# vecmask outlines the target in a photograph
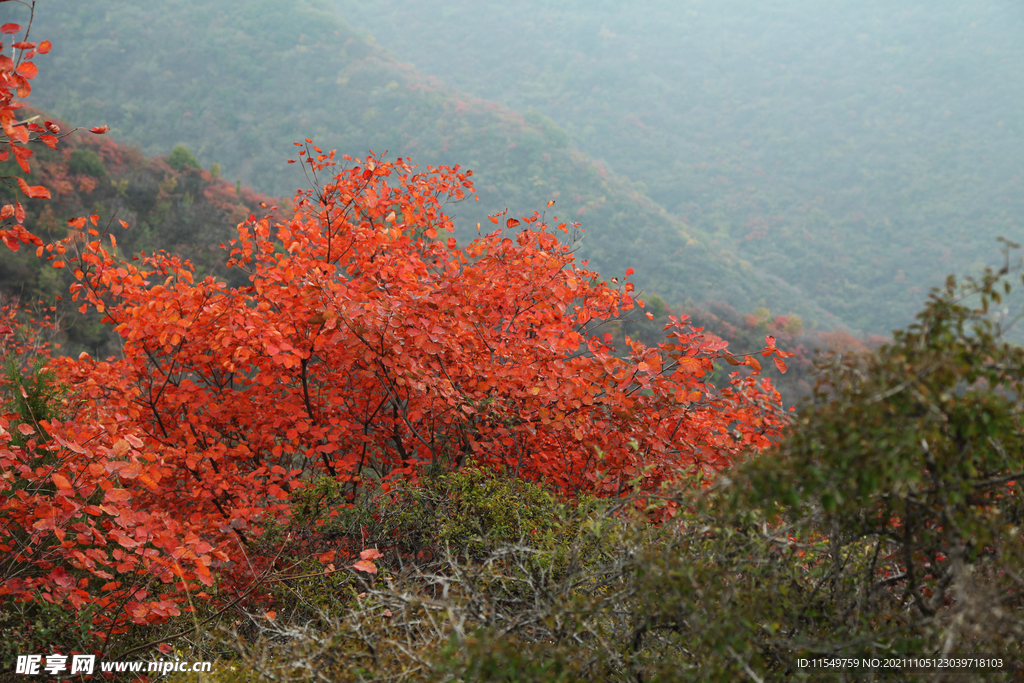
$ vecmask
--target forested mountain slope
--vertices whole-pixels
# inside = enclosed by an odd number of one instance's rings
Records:
[[[671,302],[722,300],[744,311],[763,304],[776,312],[799,312],[808,323],[829,327],[840,322],[795,288],[739,259],[731,247],[671,216],[633,184],[575,149],[562,129],[538,113],[521,114],[425,79],[348,26],[327,2],[299,0],[202,2],[190,0],[176,4],[173,11],[161,12],[123,0],[101,0],[84,4],[67,0],[40,2],[35,32],[52,40],[54,48],[34,85],[33,102],[75,123],[108,123],[113,137],[139,144],[146,153],[167,153],[176,144],[185,143],[205,166],[220,162],[227,178],[282,197],[307,183],[297,167],[285,165],[296,149],[290,144],[307,136],[323,148],[356,155],[387,150],[390,158],[407,157],[421,165],[459,164],[474,170],[481,201],[450,208],[465,237],[489,214],[507,207],[512,215],[528,214],[555,198],[554,213],[565,220],[580,220],[588,233],[579,253],[606,277],[621,276],[628,266],[636,269],[638,286]]]
[[[84,226],[69,228],[68,221],[94,213],[104,221],[95,228],[114,235],[114,247],[106,237],[102,242],[124,258],[164,250],[192,262],[199,276],[213,275],[234,285],[249,284],[243,272],[225,268],[229,253],[218,246],[238,237],[236,226],[251,214],[264,215],[271,211],[267,198],[248,188],[216,177],[217,173],[201,169],[195,157],[182,146],[165,157],[146,157],[136,148],[82,132],[67,135],[56,150],[35,144],[29,181],[49,188],[51,199],[18,198],[12,188],[0,183],[0,203],[24,202],[27,225],[44,240],[59,240],[73,231],[84,237]],[[72,268],[54,268],[51,262],[37,256],[35,247],[24,245],[16,251],[0,248],[0,300],[4,305],[13,300],[36,311],[38,318],[54,303],[53,317],[58,320],[55,341],[61,345],[61,352],[77,356],[81,350],[102,358],[120,350],[120,339],[111,326],[100,323],[104,316],[96,312],[81,314],[67,291],[76,278]],[[10,177],[24,175],[12,159],[0,162],[0,175]],[[71,128],[60,123],[63,133]]]
[[[857,328],[883,334],[908,323],[927,291],[951,272],[973,272],[996,258],[995,236],[1024,236],[1024,79],[1024,7],[1014,0],[868,2],[649,0],[627,3],[585,1],[496,3],[465,0],[333,0],[348,22],[369,32],[400,59],[458,89],[524,111],[533,108],[556,121],[580,149],[646,188],[649,196],[696,234],[705,234],[758,267],[787,281]]]

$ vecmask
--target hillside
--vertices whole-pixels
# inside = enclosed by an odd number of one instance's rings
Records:
[[[1023,14],[1020,3],[1004,0],[915,2],[775,0],[759,3],[647,0],[635,3],[563,2],[472,3],[461,0],[333,0],[343,16],[405,62],[459,90],[523,111],[532,109],[553,119],[582,151],[645,188],[646,194],[692,233],[706,235],[764,272],[777,276],[856,328],[884,335],[908,322],[928,291],[952,272],[973,272],[997,259],[996,236],[1024,236],[1024,129],[1019,114],[1024,104]]]
[[[808,324],[829,328],[840,322],[797,288],[741,259],[730,247],[666,212],[635,184],[574,148],[564,130],[541,114],[517,112],[485,100],[460,93],[416,73],[347,25],[327,3],[302,0],[204,3],[192,0],[156,17],[126,0],[104,0],[87,5],[60,0],[41,5],[36,31],[53,41],[54,49],[36,81],[32,101],[74,123],[108,123],[113,136],[141,146],[144,153],[167,153],[176,144],[185,143],[206,167],[219,162],[227,177],[276,196],[288,196],[306,180],[285,162],[293,153],[292,142],[309,136],[321,147],[355,155],[387,150],[390,158],[410,157],[420,165],[460,164],[473,170],[481,201],[452,209],[463,238],[475,233],[476,223],[507,207],[512,215],[528,214],[555,198],[554,212],[564,219],[581,221],[587,233],[578,253],[607,277],[620,276],[628,267],[635,267],[638,286],[671,302],[721,300],[745,312],[761,304],[778,313],[799,313]]]
[[[51,188],[52,200],[23,199],[27,213],[26,224],[43,239],[61,239],[69,234],[68,220],[96,212],[104,221],[96,226],[115,235],[118,253],[125,257],[163,249],[191,261],[199,275],[214,275],[238,286],[242,272],[225,268],[227,254],[218,246],[238,236],[235,226],[251,214],[267,214],[259,204],[269,199],[238,184],[214,177],[215,173],[199,168],[196,160],[183,146],[167,157],[147,157],[136,147],[118,144],[108,138],[80,132],[66,137],[56,151],[37,144],[31,181]],[[110,326],[100,324],[101,314],[81,315],[66,293],[75,276],[68,269],[60,270],[36,256],[35,248],[21,248],[16,252],[0,249],[0,297],[14,297],[27,307],[57,305],[56,316],[60,321],[57,339],[65,353],[76,355],[83,350],[102,358],[115,351],[120,342]],[[12,159],[0,163],[0,176],[23,175]],[[0,204],[15,201],[13,190],[0,184]],[[129,225],[128,229],[120,228],[119,219]]]

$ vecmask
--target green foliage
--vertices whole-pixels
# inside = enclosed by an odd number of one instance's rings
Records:
[[[893,653],[948,651],[1018,653],[1024,622],[1017,575],[1024,559],[1020,533],[1022,494],[1015,482],[1024,475],[1024,348],[1005,343],[1003,321],[989,314],[1010,290],[1009,244],[1006,264],[998,271],[989,270],[959,286],[951,276],[942,290],[936,290],[914,324],[872,354],[854,356],[836,354],[821,364],[818,386],[793,435],[775,453],[751,463],[737,480],[732,499],[736,510],[762,509],[767,524],[783,524],[790,548],[810,547],[817,558],[804,564],[817,587],[778,614],[781,621],[793,620],[798,602],[803,602],[802,641],[820,652],[844,652],[867,642],[886,642]],[[796,643],[777,640],[772,647],[793,650]]]
[[[81,148],[71,150],[68,163],[69,168],[73,173],[89,175],[99,179],[107,178],[107,170],[105,166],[97,153],[91,149]]]
[[[352,504],[350,488],[329,478],[319,478],[295,494],[298,502],[292,525],[297,528],[313,529],[325,539],[338,538],[359,539],[362,547],[392,548],[408,562],[431,562],[451,553],[476,562],[499,549],[520,544],[552,554],[540,560],[549,569],[551,558],[563,563],[564,557],[556,550],[578,533],[579,525],[595,503],[588,499],[570,505],[559,501],[549,492],[537,484],[494,473],[472,465],[457,470],[425,478],[417,485],[372,489]]]
[[[449,643],[440,653],[440,663],[436,674],[439,679],[447,674],[447,680],[497,681],[512,683],[531,681],[553,683],[587,680],[568,668],[563,651],[556,649],[552,651],[550,643],[537,643],[500,635],[495,632],[479,631],[465,638],[452,637]]]
[[[174,147],[172,151],[167,157],[167,163],[173,168],[178,171],[183,171],[186,167],[196,169],[202,168],[196,157],[183,145],[179,144]]]
[[[14,672],[17,656],[29,653],[44,654],[73,650],[77,652],[90,652],[100,648],[103,643],[96,633],[91,632],[91,617],[97,606],[89,606],[77,613],[69,611],[48,602],[40,595],[34,602],[13,602],[6,599],[0,606],[0,666],[4,672]]]
[[[442,494],[447,503],[440,511],[437,529],[437,541],[476,557],[494,549],[526,542],[535,547],[549,549],[561,542],[557,538],[568,531],[558,522],[565,516],[555,498],[538,485],[505,476],[498,476],[475,467],[466,467],[437,479],[435,491]]]
[[[45,358],[36,358],[28,372],[23,372],[15,357],[9,356],[4,359],[4,388],[7,394],[5,398],[17,413],[18,419],[11,424],[11,433],[12,443],[17,446],[24,446],[27,438],[17,430],[18,423],[31,426],[35,433],[45,435],[45,431],[39,422],[59,419],[63,410],[62,400],[67,396],[67,389],[58,382],[53,372],[45,368]]]

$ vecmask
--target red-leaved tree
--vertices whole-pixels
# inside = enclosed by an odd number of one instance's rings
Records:
[[[20,225],[18,204],[3,211],[17,222],[3,234],[10,249],[29,241],[56,266],[72,269],[72,298],[103,313],[124,340],[122,359],[54,358],[46,368],[68,392],[57,415],[0,417],[0,552],[0,595],[89,610],[92,628],[101,637],[176,614],[188,590],[194,595],[221,578],[243,586],[259,583],[245,549],[269,521],[288,522],[292,493],[319,474],[346,484],[354,499],[371,479],[383,486],[415,482],[427,467],[456,469],[468,460],[550,485],[568,495],[616,496],[635,489],[655,491],[664,483],[701,480],[773,441],[785,423],[778,393],[763,379],[755,356],[737,358],[679,318],[669,324],[670,340],[651,349],[628,339],[629,355],[613,356],[599,325],[639,305],[630,283],[614,289],[574,260],[566,225],[540,216],[506,219],[500,228],[460,247],[443,206],[472,192],[471,172],[445,167],[419,172],[402,158],[390,163],[373,155],[337,169],[334,156],[306,143],[299,154],[314,179],[314,189],[298,194],[295,215],[285,223],[249,216],[230,245],[229,266],[245,269],[252,284],[234,289],[210,277],[196,283],[190,264],[164,252],[122,262],[102,243],[97,216],[71,221],[69,237],[45,246]],[[22,161],[29,131],[53,136],[13,121],[14,104],[2,111],[6,143]],[[718,389],[705,382],[717,358],[754,370]],[[24,62],[2,70],[8,91],[28,93]],[[784,354],[769,336],[763,354],[782,366]]]

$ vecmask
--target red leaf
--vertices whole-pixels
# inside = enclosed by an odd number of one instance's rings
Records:
[[[18,24],[14,23],[7,23],[0,26],[0,33],[5,34],[15,34],[21,31],[22,27]]]
[[[30,79],[35,77],[38,73],[38,69],[34,63],[30,62],[23,62],[16,70],[17,73],[25,78]]]
[[[508,218],[510,219],[507,219],[506,224],[507,228],[512,228],[516,227],[521,224],[519,223],[521,222],[516,219],[512,218]]]
[[[107,491],[103,502],[123,502],[131,499],[132,497],[130,492],[124,489],[118,489],[114,488]]]
[[[754,374],[760,374],[761,368],[759,361],[753,356],[747,356],[746,360],[746,364],[754,369]]]
[[[48,40],[44,40],[38,45],[37,52],[40,54],[45,54],[49,53],[52,48],[52,43]]]
[[[68,490],[72,489],[72,486],[68,479],[59,473],[52,474],[52,480],[53,480],[59,490]]]
[[[18,430],[22,435],[27,436],[35,434],[34,428],[27,424],[22,424],[18,425]]]
[[[22,178],[18,177],[17,180],[18,186],[25,195],[31,198],[49,199],[51,196],[49,190],[43,186],[29,186]]]
[[[360,558],[363,560],[370,560],[382,558],[384,556],[376,549],[366,549],[360,552]]]
[[[96,134],[103,134],[107,133],[110,129],[106,124],[102,126],[97,126],[90,128],[90,132]]]
[[[781,373],[786,373],[787,367],[783,360],[777,357],[773,357],[773,361]]]

